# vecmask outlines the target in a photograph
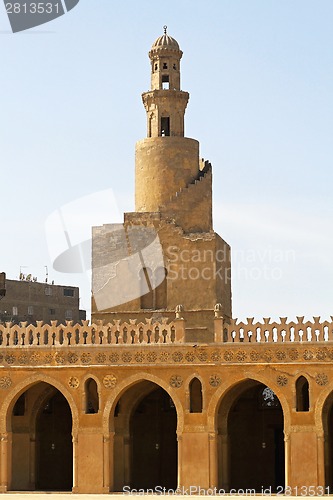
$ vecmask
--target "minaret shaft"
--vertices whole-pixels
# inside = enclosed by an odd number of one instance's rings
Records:
[[[153,45],[149,53],[151,64],[151,90],[142,94],[142,99],[147,115],[147,138],[138,142],[136,146],[136,197],[135,208],[137,212],[158,212],[181,190],[187,187],[199,174],[199,145],[198,141],[184,137],[184,120],[185,112],[189,98],[189,93],[180,89],[180,62],[183,54],[177,42],[165,32]]]

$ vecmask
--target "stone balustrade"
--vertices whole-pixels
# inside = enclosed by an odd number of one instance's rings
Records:
[[[73,324],[72,320],[58,326],[57,321],[52,321],[48,325],[39,320],[36,325],[30,325],[25,322],[18,324],[0,324],[0,348],[32,346],[36,347],[97,345],[104,346],[108,345],[155,344],[174,344],[185,343],[186,323],[186,313],[181,305],[176,307],[176,318],[172,322],[165,318],[158,322],[147,318],[145,322],[138,322],[134,319],[124,323],[119,320],[106,324],[101,321],[89,325],[89,321],[83,321],[79,324]],[[248,343],[258,344],[277,343],[289,343],[300,342],[304,343],[333,342],[333,315],[330,320],[320,321],[320,317],[314,317],[312,321],[304,321],[304,317],[297,317],[297,321],[289,321],[285,318],[280,318],[279,322],[273,321],[269,318],[264,318],[262,322],[254,322],[254,318],[247,318],[246,322],[240,322],[236,319],[227,320],[222,316],[220,307],[218,303],[214,309],[214,342],[231,344]]]
[[[305,343],[322,342],[333,342],[333,315],[330,321],[320,321],[320,317],[313,317],[313,321],[304,321],[304,317],[297,317],[297,321],[288,321],[288,318],[281,317],[279,322],[271,321],[271,318],[264,318],[262,322],[254,322],[254,318],[247,318],[246,322],[238,321],[238,319],[232,319],[226,324],[215,307],[215,341],[227,343],[286,343],[301,342]]]
[[[182,328],[177,328],[177,321],[168,323],[165,321],[154,323],[150,320],[136,324],[136,320],[130,320],[129,323],[125,322],[115,321],[104,325],[103,322],[89,325],[89,321],[82,321],[82,324],[77,324],[73,325],[71,321],[67,321],[65,326],[64,324],[57,325],[57,321],[53,321],[49,324],[38,321],[36,326],[30,325],[23,323],[19,325],[11,325],[9,322],[4,325],[0,325],[0,347],[27,346],[41,347],[58,346],[101,345],[101,346],[121,344],[151,344],[164,343],[171,344],[180,340],[179,335],[182,335]]]

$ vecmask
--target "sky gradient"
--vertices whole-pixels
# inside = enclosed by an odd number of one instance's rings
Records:
[[[45,223],[52,212],[71,202],[107,189],[113,191],[117,208],[101,215],[93,202],[91,208],[91,220],[97,211],[96,223],[120,222],[120,213],[134,211],[134,144],[146,136],[146,119],[140,95],[150,87],[149,49],[166,24],[170,35],[177,39],[184,53],[182,61],[182,89],[191,92],[185,119],[187,136],[200,140],[201,155],[213,164],[214,228],[232,247],[233,279],[233,316],[241,318],[320,316],[326,319],[333,313],[333,206],[332,197],[333,175],[333,3],[329,0],[227,0],[150,2],[144,1],[81,0],[73,10],[52,22],[25,32],[12,34],[4,6],[0,4],[0,38],[2,71],[0,103],[1,137],[1,224],[0,271],[5,271],[10,279],[18,278],[20,269],[43,280],[47,265],[50,279],[58,283],[81,286],[81,308],[90,309],[90,285],[86,276],[60,273],[53,270],[48,250]]]

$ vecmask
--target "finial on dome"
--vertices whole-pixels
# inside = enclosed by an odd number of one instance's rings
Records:
[[[162,50],[165,51],[165,50],[181,52],[179,46],[178,42],[167,33],[167,25],[163,26],[164,33],[156,39],[152,46],[151,50],[153,51],[153,52]]]

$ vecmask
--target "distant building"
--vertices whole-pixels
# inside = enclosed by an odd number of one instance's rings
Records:
[[[0,323],[11,322],[17,324],[21,322],[27,322],[34,325],[37,321],[42,321],[45,323],[56,320],[60,323],[64,323],[67,320],[72,320],[74,324],[85,318],[85,311],[80,311],[79,306],[79,287],[57,285],[33,281],[21,280],[9,280],[5,278],[5,273],[0,273],[0,295],[2,299],[0,303]]]
[[[0,273],[0,300],[4,297],[6,293],[6,289],[5,284],[6,277],[5,273]]]

